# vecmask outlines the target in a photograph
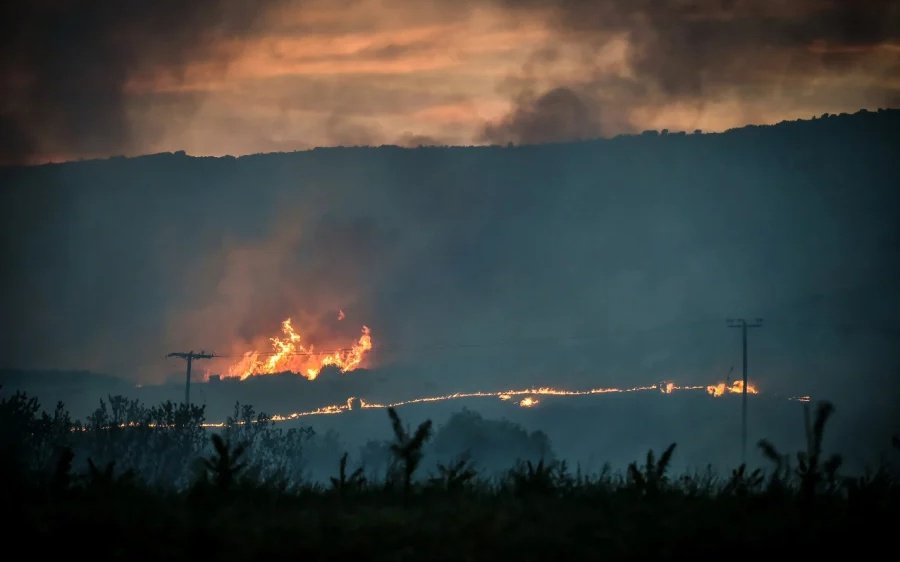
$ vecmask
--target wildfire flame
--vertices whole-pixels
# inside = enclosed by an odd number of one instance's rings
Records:
[[[309,416],[328,415],[337,415],[354,410],[395,408],[409,405],[472,398],[496,398],[503,401],[510,401],[515,397],[523,397],[515,404],[524,408],[529,408],[541,403],[537,396],[568,397],[589,396],[620,393],[632,393],[654,391],[671,394],[677,391],[705,391],[712,396],[722,396],[726,392],[730,393],[741,392],[733,388],[742,388],[742,381],[738,381],[730,386],[720,383],[716,385],[687,385],[683,386],[670,382],[627,388],[606,387],[583,390],[573,390],[544,387],[498,391],[483,391],[461,392],[443,395],[422,397],[389,403],[368,402],[364,399],[353,397],[347,398],[346,403],[327,405],[311,410],[272,415],[271,420],[275,422],[286,422]],[[203,425],[207,427],[221,427],[223,422],[210,422]],[[748,393],[758,394],[757,388],[748,384]],[[716,394],[712,391],[721,387],[722,394]],[[804,396],[800,399],[809,399]]]
[[[281,323],[282,337],[270,337],[273,351],[269,354],[252,351],[244,353],[243,357],[229,368],[229,376],[238,377],[243,380],[253,375],[268,374],[290,371],[297,373],[313,381],[325,366],[335,366],[343,373],[355,370],[361,365],[367,352],[373,348],[371,332],[367,326],[363,326],[360,337],[354,342],[350,348],[337,350],[326,354],[316,354],[312,345],[304,345],[300,334],[293,327],[290,317]]]
[[[723,382],[721,382],[715,385],[710,385],[706,387],[707,393],[715,397],[720,397],[727,393],[735,394],[739,394],[743,392],[743,380],[734,380],[729,387],[729,385]],[[747,394],[758,394],[758,390],[752,383],[748,383],[747,388]]]

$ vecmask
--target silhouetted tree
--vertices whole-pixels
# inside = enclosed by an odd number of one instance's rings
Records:
[[[748,473],[746,464],[742,464],[737,468],[732,470],[731,476],[720,493],[724,495],[732,495],[744,497],[756,491],[764,480],[763,470],[758,468]]]
[[[797,474],[800,480],[800,493],[802,501],[811,502],[818,491],[833,491],[836,484],[836,473],[842,462],[841,455],[835,454],[822,461],[822,442],[825,424],[834,411],[833,405],[826,401],[818,404],[814,421],[810,426],[809,405],[804,403],[804,417],[807,447],[806,451],[798,452],[797,457],[798,461]]]
[[[0,462],[5,476],[21,477],[29,470],[36,444],[35,436],[39,429],[36,415],[40,408],[38,400],[21,392],[17,392],[11,396],[0,400]]]
[[[51,489],[57,494],[63,494],[71,487],[72,481],[72,462],[75,456],[74,451],[69,447],[61,447],[58,452],[57,460],[51,481]]]
[[[440,488],[446,491],[455,491],[464,488],[477,476],[477,472],[471,462],[467,455],[462,455],[455,460],[447,464],[437,463],[437,468],[438,474],[430,479],[429,482],[432,486]]]
[[[102,464],[113,462],[127,470],[133,470],[149,483],[157,485],[178,486],[187,483],[191,463],[202,451],[207,438],[202,424],[205,418],[205,406],[187,405],[167,401],[148,408],[138,401],[119,396],[108,396],[108,402],[101,400],[100,405],[87,419],[83,432],[79,434],[79,440],[87,456]]]
[[[774,469],[770,475],[767,487],[767,492],[773,496],[783,496],[789,492],[791,475],[791,465],[789,455],[780,453],[772,443],[765,439],[762,439],[757,443],[764,457],[774,464]]]
[[[528,432],[522,426],[507,420],[485,419],[481,414],[464,408],[462,411],[454,413],[435,433],[431,448],[440,462],[450,463],[464,454],[477,464],[482,473],[492,473],[496,475],[507,473],[510,459],[530,460],[535,463],[542,459],[549,463],[555,459],[550,440],[543,431]]]
[[[654,496],[660,493],[664,489],[668,482],[666,472],[677,443],[672,443],[662,454],[657,462],[652,449],[648,451],[645,465],[639,468],[636,462],[632,462],[628,467],[628,478],[630,485],[640,492],[644,496]]]
[[[330,477],[332,488],[340,497],[346,493],[360,490],[365,486],[366,480],[363,467],[359,467],[348,476],[347,473],[348,453],[344,452],[339,462],[339,469],[338,478]]]
[[[432,421],[428,420],[419,425],[415,432],[411,434],[404,427],[394,408],[388,408],[388,412],[395,438],[394,442],[389,446],[396,463],[400,465],[404,494],[408,496],[411,486],[412,476],[420,463],[423,456],[423,446],[431,435]]]
[[[239,461],[245,451],[245,444],[239,444],[233,447],[218,434],[212,434],[211,439],[214,449],[213,455],[203,461],[205,466],[212,479],[212,483],[222,491],[227,491],[232,487],[238,475],[244,469],[245,464]]]
[[[17,392],[11,396],[0,399],[0,479],[17,481],[41,473],[53,473],[57,467],[61,449],[69,447],[72,440],[72,430],[74,425],[62,403],[58,403],[52,415],[42,412],[39,401],[23,392]]]
[[[809,504],[819,492],[834,492],[838,488],[837,471],[842,463],[842,456],[835,454],[822,461],[822,442],[826,423],[834,411],[833,405],[826,401],[818,404],[814,420],[810,424],[809,405],[804,403],[804,426],[806,438],[806,451],[798,451],[797,457],[798,466],[794,473],[799,481],[799,492],[801,501]],[[775,469],[770,479],[769,492],[785,493],[789,488],[791,475],[789,457],[780,453],[772,443],[764,439],[758,443],[765,457],[775,463]]]
[[[540,459],[537,463],[527,460],[518,462],[516,466],[508,472],[507,477],[512,487],[513,493],[518,496],[548,495],[553,493],[569,479],[565,462],[547,461]]]

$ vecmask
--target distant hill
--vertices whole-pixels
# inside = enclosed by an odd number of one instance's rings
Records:
[[[81,419],[99,405],[99,398],[112,394],[131,394],[135,385],[111,376],[85,371],[35,370],[11,369],[0,369],[0,394],[5,398],[17,391],[21,391],[39,399],[42,408],[47,411],[52,411],[58,401],[63,401],[69,411]]]
[[[184,364],[164,358],[169,351],[206,348],[234,355],[276,333],[279,321],[288,316],[351,338],[365,322],[377,343],[369,367],[410,370],[424,386],[441,390],[562,382],[576,386],[640,384],[667,378],[702,384],[725,376],[739,361],[738,333],[723,326],[727,316],[764,317],[765,327],[751,334],[751,373],[770,393],[806,392],[886,409],[900,387],[896,318],[900,315],[900,234],[895,212],[900,206],[900,110],[878,110],[706,134],[649,133],[594,141],[528,146],[330,148],[240,157],[198,158],[179,153],[0,169],[0,239],[5,269],[0,281],[0,354],[6,367],[88,369],[143,383],[179,380]],[[333,320],[339,307],[349,313],[345,325]]]

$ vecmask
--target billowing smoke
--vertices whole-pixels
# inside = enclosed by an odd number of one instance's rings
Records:
[[[482,137],[489,142],[536,142],[589,137],[637,130],[662,118],[686,128],[703,123],[718,103],[743,114],[743,121],[755,121],[777,106],[830,101],[838,105],[848,102],[893,107],[900,103],[900,92],[890,77],[900,72],[896,47],[900,37],[900,5],[888,0],[856,2],[809,0],[803,2],[719,0],[694,2],[642,0],[573,1],[509,3],[511,10],[534,10],[547,15],[554,30],[555,46],[537,48],[520,72],[506,82],[514,108],[499,121],[486,124]],[[800,85],[805,93],[796,95]]]
[[[498,123],[487,125],[484,132],[484,139],[489,142],[499,143],[509,139],[514,139],[521,143],[536,143],[580,140],[600,136],[601,132],[600,119],[594,114],[598,112],[597,106],[580,98],[577,93],[567,87],[558,87],[532,99],[528,94],[522,94],[525,99],[517,100],[517,107],[513,112]]]
[[[735,0],[464,1],[346,0],[232,0],[99,2],[38,0],[5,4],[0,13],[0,162],[39,162],[184,149],[194,154],[243,154],[331,145],[519,143],[584,139],[654,128],[719,130],[748,122],[772,122],[805,115],[898,105],[898,6],[892,1],[780,0],[747,1]]]
[[[176,87],[191,62],[203,61],[209,74],[220,72],[234,53],[227,42],[252,32],[254,24],[280,0],[200,0],[191,2],[130,0],[123,2],[97,2],[86,0],[7,2],[0,10],[0,74],[4,83],[0,97],[0,162],[30,161],[34,156],[68,157],[134,153],[126,96],[141,82],[164,78]],[[174,120],[193,111],[190,95],[171,99],[169,118]],[[142,140],[152,136],[152,131],[141,130]],[[165,103],[163,98],[143,102]]]

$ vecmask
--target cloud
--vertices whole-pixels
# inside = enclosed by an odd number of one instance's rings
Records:
[[[0,97],[0,119],[4,132],[0,139],[0,162],[26,160],[34,156],[85,156],[123,153],[141,149],[134,145],[127,109],[128,82],[162,74],[177,83],[190,62],[202,59],[215,68],[225,64],[234,53],[227,48],[225,41],[250,34],[256,22],[278,1],[222,0],[199,0],[186,3],[173,0],[114,2],[36,0],[24,3],[6,3],[0,12],[0,70],[4,83]]]
[[[897,104],[900,90],[894,77],[900,72],[900,10],[894,2],[700,0],[496,1],[266,0],[131,1],[126,3],[39,0],[0,8],[0,162],[33,162],[184,149],[196,154],[249,153],[333,144],[382,144],[419,136],[452,143],[565,140],[683,125],[720,130],[753,119],[771,123],[783,118]]]
[[[647,116],[672,104],[693,105],[696,121],[708,110],[738,100],[742,112],[761,113],[751,106],[767,106],[776,114],[786,106],[808,107],[806,115],[828,107],[846,109],[859,105],[889,105],[898,99],[898,85],[889,78],[900,72],[900,7],[894,1],[842,2],[819,0],[786,3],[779,1],[704,0],[699,2],[620,0],[576,1],[508,3],[508,8],[545,14],[554,32],[555,49],[567,56],[540,56],[547,46],[538,46],[520,71],[506,81],[519,84],[510,94],[512,109],[498,121],[489,121],[483,130],[485,139],[517,138],[517,128],[538,122],[548,109],[537,104],[564,91],[578,92],[577,99],[602,105],[606,113],[620,116],[620,122],[605,125],[612,132],[628,132],[648,127]],[[599,53],[619,40],[628,46],[622,53],[624,66],[612,68]],[[560,133],[574,139],[584,132],[580,127],[557,129],[548,124],[547,139],[556,139]],[[842,87],[841,78],[852,76],[853,90]],[[810,99],[810,90],[825,100]],[[559,72],[563,62],[570,67],[566,72]]]

